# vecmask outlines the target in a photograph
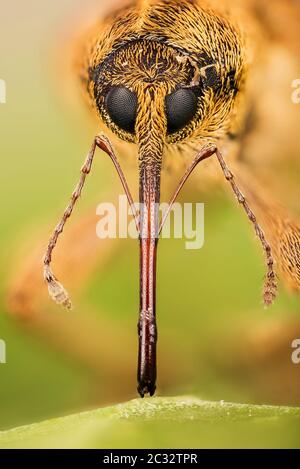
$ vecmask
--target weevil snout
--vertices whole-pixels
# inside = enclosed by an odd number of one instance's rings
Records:
[[[157,248],[159,228],[158,208],[160,200],[161,171],[164,151],[170,135],[178,134],[177,140],[181,140],[180,132],[187,126],[197,113],[199,101],[197,96],[200,92],[195,83],[196,67],[181,53],[173,48],[159,42],[140,40],[123,46],[99,66],[94,76],[95,82],[95,94],[97,107],[104,121],[121,139],[138,144],[139,165],[140,237],[140,298],[139,331],[138,390],[142,397],[148,393],[153,396],[156,386],[156,344],[157,340],[156,315],[156,272]]]

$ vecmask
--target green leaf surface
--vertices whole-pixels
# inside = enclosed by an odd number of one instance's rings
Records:
[[[0,433],[0,448],[227,448],[296,448],[300,446],[300,408],[226,403],[222,401],[216,402],[204,401],[194,397],[137,399],[121,404],[46,421],[5,431]]]

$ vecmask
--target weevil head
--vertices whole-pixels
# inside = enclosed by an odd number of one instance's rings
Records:
[[[146,1],[143,9],[132,5],[106,19],[105,26],[89,46],[83,71],[82,78],[91,99],[101,118],[108,127],[122,139],[138,144],[150,122],[155,119],[160,137],[164,144],[175,144],[193,139],[218,138],[229,130],[237,96],[243,85],[245,73],[244,47],[240,31],[229,20],[213,11],[200,8],[197,2],[187,0]]]
[[[196,67],[188,57],[174,48],[163,43],[145,39],[130,42],[115,52],[111,58],[99,66],[96,72],[94,94],[97,109],[105,123],[121,138],[131,142],[138,143],[143,126],[148,126],[149,120],[156,120],[161,129],[161,135],[168,141],[176,135],[177,139],[183,139],[183,131],[188,132],[192,121],[196,119],[199,111],[198,103],[200,90]],[[152,114],[148,115],[151,109]]]

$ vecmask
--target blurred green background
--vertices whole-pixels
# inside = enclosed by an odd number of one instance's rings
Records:
[[[48,303],[53,319],[66,315],[66,323],[58,322],[56,333],[60,338],[59,344],[45,329],[40,333],[37,324],[31,332],[31,322],[11,314],[7,307],[7,289],[22,263],[22,246],[27,243],[27,257],[37,240],[46,244],[50,230],[57,221],[78,177],[78,172],[93,135],[84,117],[71,112],[59,97],[60,75],[51,65],[52,44],[72,13],[90,2],[64,0],[47,2],[30,1],[2,2],[0,37],[0,77],[7,83],[7,103],[0,106],[1,271],[1,297],[0,336],[7,344],[7,364],[0,364],[0,430],[130,399],[135,397],[136,328],[138,307],[138,251],[136,242],[128,240],[118,241],[109,261],[95,272],[74,299],[76,307],[72,313],[66,313]],[[282,289],[277,303],[267,312],[261,304],[261,288],[264,268],[262,255],[244,216],[232,201],[226,198],[221,190],[208,194],[196,190],[181,195],[186,201],[205,201],[205,247],[198,251],[186,251],[182,240],[162,240],[159,249],[158,284],[159,355],[159,395],[194,395],[210,400],[265,404],[300,405],[300,367],[291,363],[291,342],[300,335],[300,298],[290,297]],[[101,194],[117,185],[111,165],[103,159],[96,164],[74,218],[101,201]],[[96,325],[93,337],[81,337],[80,348],[92,341],[101,343],[104,356],[92,356],[75,354],[69,338],[64,347],[64,337],[75,316],[78,325],[89,319]],[[158,430],[150,425],[145,429],[145,441],[159,441]],[[289,434],[286,427],[286,444],[297,445],[294,426]],[[178,440],[161,437],[166,447],[170,443],[179,445],[183,434],[178,432]],[[196,446],[197,424],[193,423],[190,428]],[[273,444],[281,445],[277,434]],[[225,432],[221,435],[226,446]],[[199,439],[204,431],[199,431]]]

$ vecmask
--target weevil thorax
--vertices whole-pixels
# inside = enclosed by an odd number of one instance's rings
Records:
[[[154,1],[150,0],[131,4],[106,18],[101,27],[95,28],[87,45],[81,68],[81,78],[92,102],[103,122],[119,137],[127,142],[138,143],[145,142],[145,136],[151,132],[153,144],[160,146],[204,139],[218,139],[231,129],[237,98],[243,86],[246,68],[242,35],[237,27],[221,14],[202,6],[200,1],[177,0]]]

